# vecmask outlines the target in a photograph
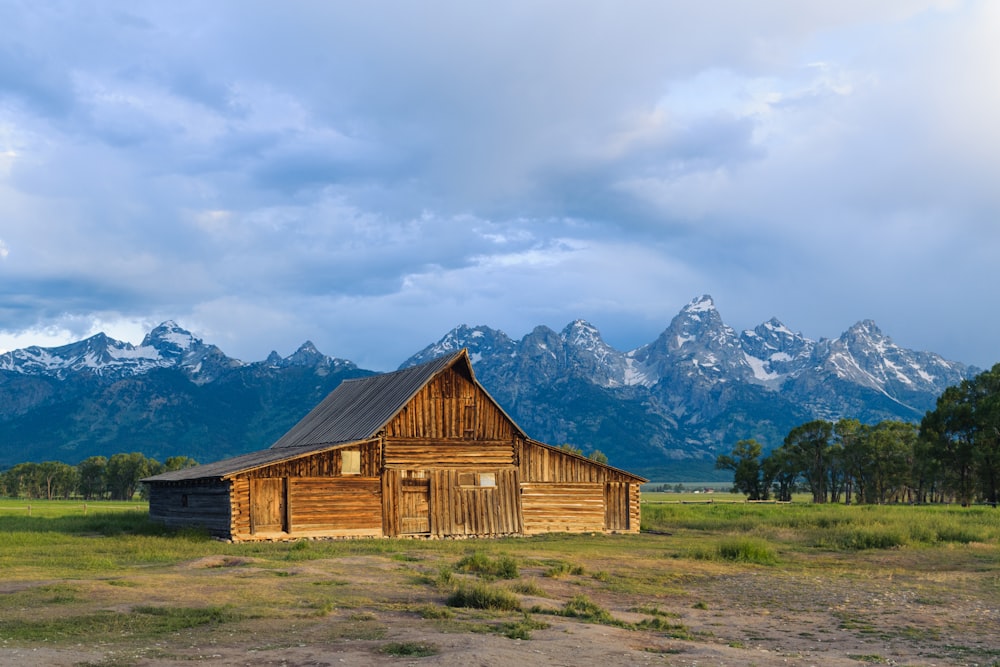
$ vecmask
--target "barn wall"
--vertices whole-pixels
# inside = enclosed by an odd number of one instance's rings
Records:
[[[488,441],[511,441],[515,434],[515,427],[483,390],[453,367],[441,373],[421,389],[401,412],[387,424],[385,433],[388,438],[444,439],[458,439]]]
[[[230,525],[229,485],[223,482],[179,483],[150,483],[149,488],[149,513],[152,520],[161,522],[170,527],[204,527],[212,535],[228,537]]]
[[[524,520],[524,533],[531,534],[550,532],[584,532],[605,530],[606,514],[604,492],[604,485],[600,483],[529,483],[521,483],[521,498]]]
[[[382,488],[385,511],[384,534],[392,536],[420,535],[437,537],[460,536],[494,536],[522,533],[520,488],[516,469],[509,466],[505,468],[456,468],[421,470],[390,468],[384,472]],[[483,474],[490,475],[496,486],[483,486],[480,479]]]
[[[596,463],[586,458],[549,446],[534,442],[525,442],[521,447],[519,458],[521,479],[526,482],[605,482],[610,481],[635,482],[636,478],[611,468]]]
[[[594,531],[639,532],[639,482],[633,477],[568,452],[534,442],[524,442],[518,456],[525,530],[528,534],[553,531],[579,532]]]
[[[231,480],[231,535],[234,540],[245,540],[303,536],[353,536],[382,534],[382,506],[379,473],[381,466],[381,450],[379,441],[369,441],[269,465],[239,474]],[[342,475],[342,468],[344,450],[360,450],[360,474]]]
[[[289,480],[290,522],[290,536],[320,533],[326,535],[361,535],[374,536],[381,535],[382,523],[382,511],[380,479],[376,477],[355,477],[333,478],[294,478]]]
[[[472,468],[493,469],[500,466],[513,466],[515,449],[513,440],[501,441],[470,441],[462,440],[406,439],[386,437],[385,442],[385,464],[389,467],[419,469],[446,468]]]

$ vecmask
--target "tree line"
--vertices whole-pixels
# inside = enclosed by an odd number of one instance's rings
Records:
[[[1000,363],[989,370],[946,389],[919,424],[889,420],[868,426],[854,419],[809,421],[791,430],[780,445],[764,457],[762,445],[753,439],[738,441],[731,453],[717,457],[716,468],[733,471],[735,492],[746,494],[750,500],[789,500],[795,490],[811,492],[813,502],[853,502],[865,504],[957,502],[964,506],[979,502],[997,506],[1000,489]]]
[[[141,478],[198,465],[193,459],[185,456],[168,457],[163,464],[138,452],[115,454],[109,458],[102,456],[89,457],[75,466],[57,461],[19,463],[0,474],[0,488],[5,496],[15,498],[40,499],[58,499],[81,498],[87,500],[131,500],[139,489]]]

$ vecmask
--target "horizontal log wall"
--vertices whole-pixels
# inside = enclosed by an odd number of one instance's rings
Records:
[[[150,519],[161,522],[170,527],[203,527],[215,536],[228,537],[230,529],[230,508],[228,484],[220,482],[213,484],[176,485],[172,484],[150,484],[149,493]]]
[[[605,485],[600,483],[521,483],[521,502],[524,521],[524,533],[535,534],[547,532],[585,532],[605,530]]]
[[[382,535],[381,485],[379,477],[355,477],[334,478],[294,478],[289,480],[290,526],[290,536],[305,534],[342,535]]]
[[[370,441],[355,445],[351,445],[261,467],[235,476],[231,481],[230,499],[231,505],[230,535],[233,540],[253,539],[251,516],[251,479],[286,478],[292,482],[288,494],[294,500],[291,508],[291,530],[295,531],[295,518],[294,491],[296,482],[301,479],[320,478],[335,480],[378,479],[381,466],[381,449],[378,441]],[[345,449],[361,449],[361,475],[340,476],[342,462],[340,452]],[[327,525],[339,525],[338,511]],[[371,527],[366,524],[365,531],[371,531]]]
[[[385,466],[414,469],[427,469],[447,467],[460,467],[481,469],[486,468],[512,465],[514,460],[514,444],[512,440],[500,441],[493,440],[469,441],[459,440],[445,441],[429,439],[412,439],[385,438]]]

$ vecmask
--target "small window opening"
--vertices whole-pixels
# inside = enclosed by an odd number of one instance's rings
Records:
[[[184,507],[188,507],[188,495],[186,494],[182,494],[181,497],[181,506]]]
[[[479,487],[496,487],[496,474],[491,472],[489,473],[479,473]]]
[[[343,450],[341,453],[341,459],[342,463],[341,470],[341,474],[346,475],[355,475],[360,474],[360,450]]]

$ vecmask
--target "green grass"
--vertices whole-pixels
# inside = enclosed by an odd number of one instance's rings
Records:
[[[404,657],[419,658],[432,656],[438,654],[439,650],[435,645],[422,642],[391,642],[380,647],[378,652],[398,657]]]
[[[0,643],[13,647],[84,646],[103,653],[165,646],[239,642],[239,637],[259,637],[255,645],[293,646],[311,642],[371,641],[404,644],[408,637],[399,635],[399,618],[441,632],[486,632],[527,640],[550,622],[563,626],[572,622],[606,624],[649,635],[641,644],[663,637],[688,641],[704,640],[704,621],[729,608],[733,601],[713,581],[743,577],[829,581],[846,588],[860,587],[859,600],[886,581],[906,587],[914,604],[933,604],[936,613],[958,602],[994,610],[1000,602],[1000,511],[987,508],[817,505],[704,504],[647,504],[642,507],[642,526],[659,534],[621,535],[552,535],[479,541],[370,539],[231,544],[210,539],[201,531],[173,532],[153,523],[136,504],[89,503],[85,515],[81,502],[33,501],[30,517],[21,501],[0,501]],[[950,632],[937,637],[911,621],[881,619],[862,608],[847,607],[830,626],[856,635],[899,638],[901,632],[923,633],[937,641],[942,665],[959,654],[945,645]],[[960,659],[988,664],[998,656],[965,647]],[[545,598],[545,608],[524,613],[520,595]],[[785,613],[782,599],[758,601],[773,613]],[[643,620],[621,621],[622,613],[643,614]],[[720,641],[746,642],[745,636],[723,636]]]
[[[244,619],[243,615],[233,609],[220,607],[186,608],[144,606],[135,608],[130,612],[101,611],[87,614],[63,616],[36,620],[13,618],[0,620],[0,641],[50,641],[113,638],[124,635],[153,638],[204,625],[230,623]]]
[[[516,579],[519,575],[519,569],[516,560],[510,556],[504,555],[492,558],[479,550],[462,558],[455,566],[455,571],[474,573],[488,579]]]
[[[486,584],[481,581],[470,586],[460,585],[447,599],[447,604],[452,607],[465,607],[470,608],[503,611],[515,611],[520,610],[520,602],[516,595],[509,590]]]

